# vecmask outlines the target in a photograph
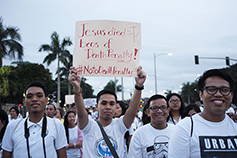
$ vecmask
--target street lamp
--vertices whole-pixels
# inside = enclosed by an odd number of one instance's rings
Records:
[[[157,95],[157,82],[156,69],[156,57],[158,56],[165,55],[172,56],[172,53],[167,53],[155,54],[154,52],[154,65],[155,79],[155,92]]]

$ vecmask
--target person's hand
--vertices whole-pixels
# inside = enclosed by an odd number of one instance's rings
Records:
[[[81,79],[82,78],[78,75],[75,67],[71,67],[70,70],[71,70],[68,77],[69,82],[71,83],[75,90],[76,90],[80,89]]]
[[[236,123],[237,123],[237,114],[231,113],[227,113],[228,116]]]
[[[145,79],[146,81],[146,76],[147,76],[145,72],[143,71],[141,66],[139,66],[137,70],[137,77],[135,77],[136,85],[140,87],[143,87],[144,85]]]

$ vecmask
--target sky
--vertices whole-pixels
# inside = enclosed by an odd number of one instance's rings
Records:
[[[70,37],[74,43],[75,35],[75,27],[76,21],[95,20],[115,20],[141,23],[141,39],[140,64],[148,76],[144,86],[142,97],[149,97],[155,94],[154,53],[156,56],[156,64],[157,86],[158,93],[163,95],[166,90],[171,90],[174,92],[179,92],[183,83],[193,82],[206,70],[214,68],[223,68],[227,67],[224,59],[227,56],[231,59],[230,64],[236,64],[237,56],[237,0],[134,0],[42,0],[38,1],[32,0],[0,0],[0,15],[3,19],[3,25],[8,26],[15,26],[19,27],[22,38],[21,44],[24,46],[24,55],[23,60],[33,63],[43,64],[43,60],[48,53],[46,52],[38,52],[39,47],[43,44],[51,44],[50,36],[55,31],[59,34],[60,38]],[[87,77],[86,82],[92,86],[95,95],[101,89],[111,80],[115,80],[115,77]],[[131,98],[130,94],[134,89],[135,82],[134,78],[123,77],[124,95],[124,99]],[[45,65],[55,77],[56,67],[56,61],[49,66]],[[13,59],[7,58],[3,60],[3,65],[10,65]],[[195,65],[194,59],[194,55],[198,55],[202,59],[199,59],[199,65]],[[74,45],[67,48],[72,54]],[[116,77],[118,84],[121,84],[121,77]],[[205,57],[218,58],[223,58],[223,59],[204,59]],[[122,99],[122,93],[117,93],[119,99]],[[172,52],[172,56],[164,55]]]

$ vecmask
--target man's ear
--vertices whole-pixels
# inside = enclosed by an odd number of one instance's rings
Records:
[[[22,103],[23,101],[23,105],[25,105],[25,98],[23,98]]]
[[[203,101],[202,98],[203,92],[201,91],[199,91],[199,96],[201,101]]]
[[[98,104],[95,104],[96,109],[98,112]]]
[[[150,118],[150,109],[148,109],[150,108],[146,109],[146,113]]]
[[[168,115],[171,109],[168,107],[167,109],[168,111]]]
[[[45,101],[46,103],[45,106],[48,102],[48,97],[45,97]]]

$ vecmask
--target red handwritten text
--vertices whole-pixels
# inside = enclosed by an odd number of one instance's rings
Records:
[[[86,26],[88,23],[84,23],[83,25],[82,23],[82,34],[78,37],[91,36],[103,36],[107,35],[112,36],[124,36],[126,32],[126,28],[123,28],[125,29],[121,31],[116,29],[117,28],[113,27],[109,30],[101,29],[96,30],[98,29],[87,29]]]
[[[129,75],[131,77],[133,72],[135,71],[132,69],[127,68],[129,67],[122,68],[124,69],[119,69],[115,66],[109,66],[108,68],[104,68],[101,66],[91,66],[89,65],[85,66],[79,65],[77,68],[77,72],[79,75],[88,74],[92,74],[90,75],[97,74],[95,75],[99,74],[116,75]]]

